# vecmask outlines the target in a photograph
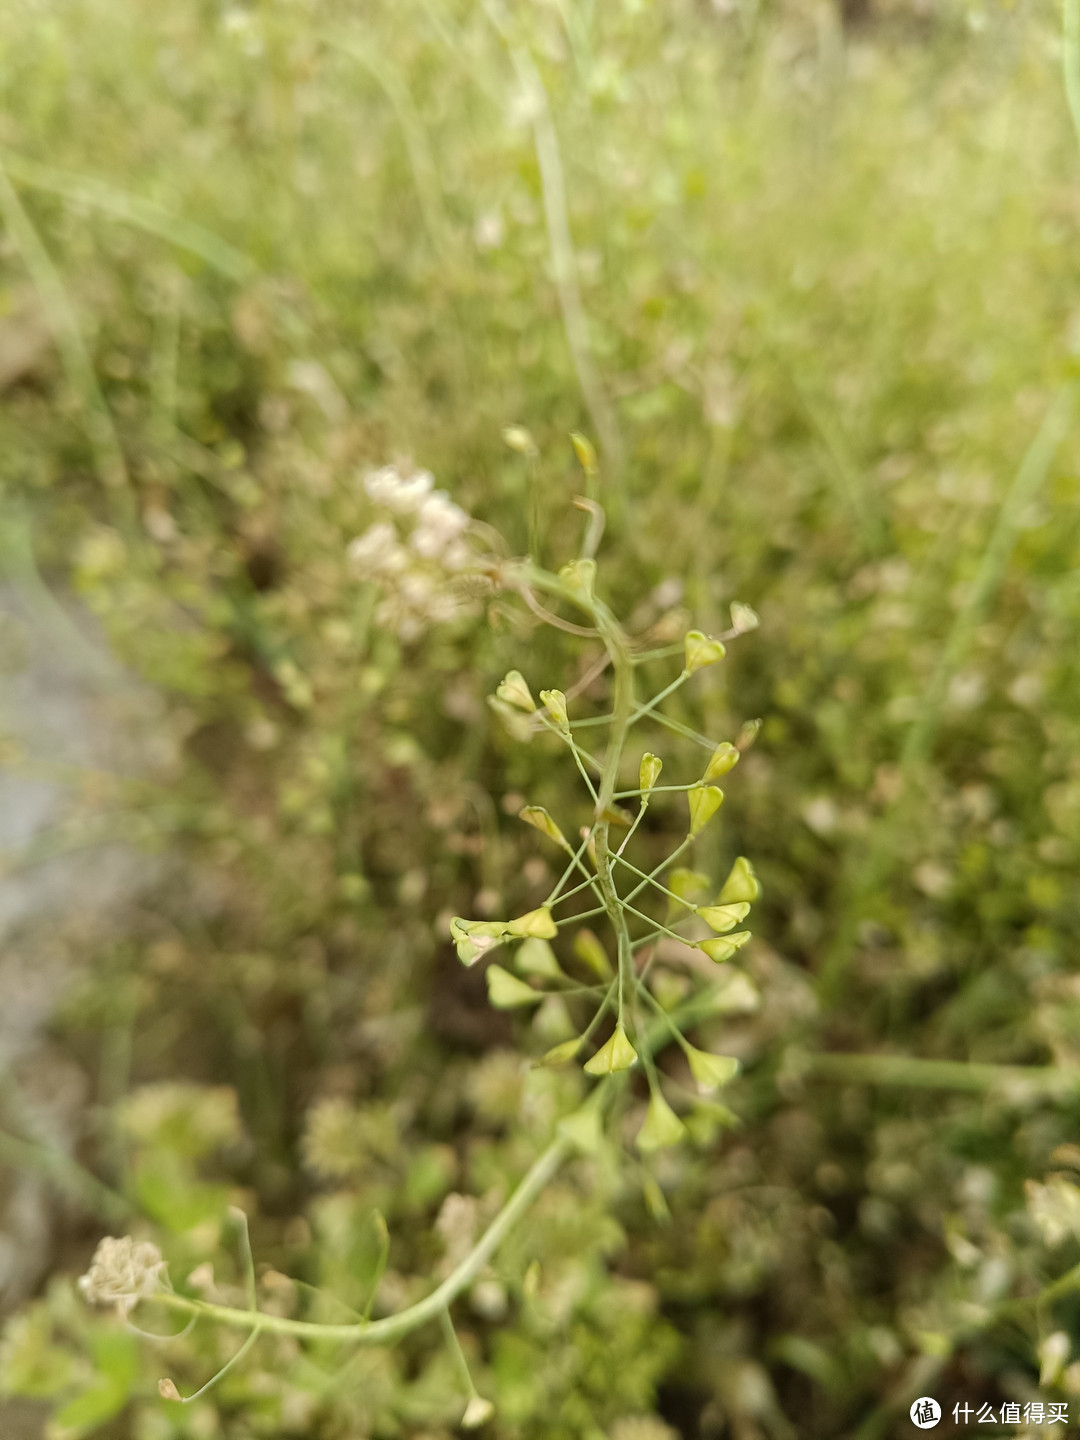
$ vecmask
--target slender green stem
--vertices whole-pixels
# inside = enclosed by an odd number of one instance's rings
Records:
[[[258,1318],[260,1331],[312,1339],[336,1339],[366,1346],[389,1345],[434,1320],[475,1280],[496,1250],[538,1196],[545,1189],[572,1151],[571,1143],[558,1137],[539,1157],[468,1256],[438,1288],[409,1308],[380,1320],[355,1324],[322,1324],[263,1314]],[[234,1328],[248,1328],[253,1320],[250,1312],[160,1291],[154,1298],[170,1308],[202,1316]]]
[[[546,900],[545,905],[550,907],[560,898],[569,898],[561,894],[562,888],[573,872],[580,864],[593,833],[591,828],[582,840],[577,850],[572,856],[567,866],[556,885]],[[569,894],[576,893],[572,890]]]
[[[630,893],[626,898],[627,902],[633,900],[645,887],[647,883],[655,881],[655,877],[674,862],[692,843],[691,837],[687,836],[674,851],[673,851],[650,872],[646,880],[641,881]]]
[[[615,858],[626,868],[643,880],[647,882],[660,892],[674,900],[691,912],[696,912],[698,907],[677,894],[663,885],[652,876],[641,870],[623,857],[620,850]]]
[[[685,668],[671,683],[648,702],[635,710],[628,723],[630,727],[654,712],[661,702],[684,684],[692,672]]]
[[[471,1399],[478,1394],[465,1356],[448,1310],[444,1310],[439,1317],[445,1340],[453,1358],[466,1393]]]
[[[801,1052],[793,1056],[792,1064],[795,1071],[819,1078],[923,1088],[979,1092],[995,1091],[1054,1095],[1080,1092],[1080,1067],[998,1065],[985,1063],[929,1059],[901,1055]]]

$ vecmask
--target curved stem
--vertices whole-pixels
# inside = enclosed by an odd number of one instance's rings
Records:
[[[559,1137],[542,1153],[470,1253],[438,1288],[419,1302],[396,1314],[377,1321],[348,1324],[322,1324],[262,1314],[257,1318],[257,1331],[314,1339],[339,1339],[367,1346],[391,1344],[435,1319],[470,1285],[539,1193],[546,1187],[572,1151],[571,1143]],[[171,1308],[206,1317],[232,1327],[250,1329],[253,1319],[252,1312],[195,1300],[162,1291],[153,1298]]]

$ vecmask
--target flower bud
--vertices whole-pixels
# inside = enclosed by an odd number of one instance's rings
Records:
[[[635,1140],[638,1149],[644,1152],[651,1152],[661,1148],[678,1144],[685,1136],[686,1128],[657,1088],[652,1092],[645,1120]]]
[[[586,1073],[596,1076],[602,1076],[623,1071],[632,1067],[638,1059],[637,1052],[627,1037],[623,1026],[619,1024],[607,1042],[584,1066]]]
[[[493,1415],[495,1410],[494,1404],[489,1400],[476,1394],[470,1398],[460,1423],[461,1428],[466,1430],[477,1429],[484,1425]]]
[[[725,647],[720,641],[704,635],[700,630],[690,630],[684,638],[685,668],[688,673],[693,673],[700,669],[716,663],[725,656]]]
[[[709,926],[714,931],[722,934],[734,929],[734,926],[744,920],[751,907],[746,902],[729,904],[699,908],[697,913]]]
[[[157,1388],[159,1394],[162,1399],[174,1402],[182,1402],[182,1398],[173,1380],[167,1377],[159,1379]]]
[[[506,927],[509,935],[523,937],[534,937],[545,940],[553,939],[558,933],[557,926],[553,919],[550,909],[546,907],[540,907],[509,922]]]
[[[569,735],[569,725],[566,698],[564,692],[557,690],[541,690],[540,698],[552,720],[563,735]]]
[[[742,725],[736,739],[736,747],[741,753],[749,749],[756,739],[761,729],[763,721],[759,718],[755,718],[747,721]]]
[[[521,425],[508,425],[502,429],[502,439],[507,446],[518,453],[534,458],[539,452],[534,439],[529,431]]]
[[[644,792],[649,792],[655,785],[660,775],[662,768],[662,762],[660,758],[650,752],[646,752],[642,757],[639,769],[639,788]]]
[[[512,705],[528,714],[536,711],[536,705],[526,681],[518,670],[510,670],[496,689],[496,696],[505,703]]]
[[[528,805],[518,811],[518,818],[530,825],[558,845],[569,854],[573,854],[572,848],[559,827],[544,807]]]
[[[761,886],[754,872],[751,862],[745,856],[739,856],[735,861],[725,881],[719,896],[719,904],[725,905],[735,902],[752,902],[760,898]]]
[[[534,1259],[528,1266],[522,1279],[522,1296],[528,1302],[533,1301],[538,1293],[541,1277],[541,1268],[539,1262]]]
[[[598,465],[596,452],[594,447],[587,437],[578,432],[572,432],[570,438],[578,461],[585,475],[590,478],[598,474]]]
[[[738,762],[740,758],[740,751],[730,742],[724,741],[719,744],[713,753],[707,766],[703,778],[704,783],[720,778],[729,772]]]
[[[713,1055],[690,1045],[687,1050],[687,1056],[691,1072],[699,1090],[705,1093],[718,1089],[730,1081],[740,1068],[738,1060],[733,1057]]]
[[[699,834],[723,803],[724,796],[722,791],[715,786],[699,784],[687,792],[690,815],[690,825],[689,833],[692,838]]]
[[[588,827],[582,826],[579,832],[581,839],[585,841],[586,845],[586,852],[593,866],[594,870],[598,870],[598,864],[595,837],[594,832]]]
[[[758,615],[749,605],[739,601],[732,601],[730,607],[730,612],[733,630],[739,635],[756,629],[760,623]]]
[[[744,945],[751,939],[751,931],[740,931],[718,938],[698,942],[697,948],[701,949],[716,963],[722,963],[728,960]]]
[[[565,978],[554,952],[546,939],[533,935],[526,939],[523,945],[518,949],[515,959],[515,966],[522,973],[542,978],[557,979]]]
[[[574,937],[572,948],[574,956],[602,980],[606,981],[612,978],[614,972],[606,951],[597,936],[589,928],[581,928]]]
[[[512,1009],[539,1003],[544,996],[497,964],[493,964],[487,969],[485,977],[487,982],[489,1003],[494,1007],[500,1009]]]

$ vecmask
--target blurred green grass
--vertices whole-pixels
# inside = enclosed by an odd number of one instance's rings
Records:
[[[655,1228],[640,1186],[603,1176],[578,1218],[569,1184],[536,1223],[535,1249],[563,1280],[546,1318],[476,1316],[476,1342],[501,1403],[497,1434],[598,1436],[655,1405],[686,1435],[887,1434],[904,1393],[936,1363],[948,1386],[1009,1396],[1033,1380],[1037,1333],[979,1324],[998,1287],[1056,1269],[1025,1215],[1023,1189],[1076,1130],[1070,1107],[1016,1114],[1004,1101],[775,1086],[789,1042],[1005,1064],[1077,1062],[1074,872],[1080,835],[1077,658],[1076,252],[1080,159],[1062,90],[1057,18],[1049,9],[965,4],[883,7],[847,29],[831,6],[555,3],[508,9],[445,3],[153,7],[74,2],[12,5],[0,19],[3,204],[0,449],[3,503],[32,527],[40,573],[86,598],[126,664],[165,693],[176,764],[152,798],[120,785],[90,799],[166,846],[188,881],[133,914],[120,941],[90,958],[63,1033],[90,1070],[115,1013],[131,1017],[133,1086],[173,1078],[236,1089],[246,1137],[206,1176],[151,1127],[135,1142],[135,1194],[195,1264],[225,1181],[247,1188],[266,1255],[321,1282],[365,1273],[363,1218],[375,1203],[415,1231],[401,1269],[423,1274],[431,1209],[454,1186],[478,1193],[510,1172],[536,1136],[487,1092],[513,1036],[447,966],[433,919],[487,896],[527,904],[534,847],[502,813],[506,795],[557,807],[562,782],[545,747],[515,748],[486,719],[481,699],[512,664],[538,685],[561,682],[574,652],[495,613],[492,626],[454,625],[408,648],[373,622],[372,597],[348,575],[343,550],[369,518],[358,475],[408,455],[523,552],[535,506],[545,564],[572,553],[580,478],[567,433],[583,430],[600,446],[604,587],[643,628],[680,601],[704,630],[722,629],[730,599],[752,603],[763,624],[682,720],[721,736],[760,714],[764,731],[733,783],[716,852],[751,854],[767,887],[756,969],[765,1011],[742,1024],[745,1129],[661,1171],[676,1227]],[[196,1434],[443,1434],[446,1378],[422,1349],[337,1386],[292,1355],[232,1378]],[[300,1137],[326,1096],[343,1095],[367,1118],[390,1105],[396,1142],[355,1138],[346,1170],[301,1164]],[[189,1434],[142,1378],[120,1387],[126,1435]],[[20,1324],[59,1335],[89,1329],[56,1293]],[[504,425],[526,425],[540,450],[535,468],[501,441]],[[116,1165],[91,1135],[88,1158]]]

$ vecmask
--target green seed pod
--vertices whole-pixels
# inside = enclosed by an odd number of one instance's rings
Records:
[[[638,1149],[646,1153],[678,1144],[686,1136],[686,1128],[657,1088],[652,1092],[645,1120],[635,1140]]]
[[[563,735],[569,735],[569,724],[565,694],[559,690],[541,690],[540,698],[553,722]]]
[[[542,994],[534,990],[526,983],[496,964],[489,967],[485,976],[487,984],[489,1002],[494,1008],[505,1009],[518,1008],[539,1003],[543,998]]]
[[[726,652],[724,646],[720,641],[704,635],[700,630],[690,630],[684,638],[685,662],[686,672],[693,673],[700,669],[716,663],[723,658]]]
[[[758,628],[760,621],[755,611],[748,605],[739,601],[732,601],[730,607],[730,612],[733,630],[738,634],[743,634]]]
[[[751,931],[741,931],[718,938],[698,942],[697,948],[701,949],[716,963],[722,963],[728,960],[744,945],[751,939]]]
[[[597,455],[594,447],[587,437],[578,432],[571,432],[570,437],[577,459],[586,477],[593,478],[598,472],[598,466]]]
[[[521,973],[543,978],[560,980],[565,978],[554,952],[546,939],[533,935],[526,939],[517,952],[515,959],[515,968]]]
[[[722,791],[715,786],[699,784],[687,792],[690,815],[689,835],[693,837],[699,834],[723,803],[724,796]]]
[[[639,788],[646,793],[654,787],[660,775],[662,768],[662,762],[660,758],[650,752],[646,752],[642,757],[639,769]]]
[[[572,946],[573,955],[603,981],[611,979],[614,972],[606,951],[597,936],[589,928],[582,928],[575,935]]]
[[[584,1066],[586,1073],[596,1076],[602,1076],[627,1070],[635,1064],[638,1058],[637,1053],[620,1023],[606,1043]]]
[[[739,856],[735,861],[725,881],[719,896],[719,904],[724,905],[736,902],[752,902],[760,898],[761,886],[754,872],[751,862],[745,856]]]
[[[508,425],[502,429],[502,439],[507,446],[518,453],[534,458],[539,452],[534,439],[529,431],[521,425]]]
[[[698,908],[697,913],[709,926],[713,931],[722,934],[734,929],[735,925],[743,921],[749,912],[750,906],[746,902]]]
[[[687,1052],[687,1056],[692,1075],[700,1092],[706,1093],[719,1089],[733,1078],[740,1068],[738,1060],[733,1057],[713,1055],[689,1045]]]
[[[557,926],[553,919],[550,909],[546,907],[540,907],[507,923],[506,930],[510,936],[531,937],[547,940],[555,937],[558,932]]]
[[[573,854],[572,848],[559,827],[544,807],[527,805],[518,812],[518,818],[530,825],[558,845],[569,854]]]
[[[558,577],[567,590],[590,599],[593,597],[596,571],[596,562],[591,559],[580,559],[563,566],[558,573]]]
[[[496,688],[496,696],[505,703],[509,704],[527,713],[536,711],[536,705],[528,685],[519,671],[511,669]]]
[[[730,742],[724,741],[719,744],[713,754],[706,768],[703,778],[703,784],[725,776],[738,762],[740,758],[740,751]]]
[[[561,1043],[548,1050],[537,1063],[540,1068],[560,1068],[569,1064],[573,1061],[581,1047],[581,1037],[579,1036]]]

